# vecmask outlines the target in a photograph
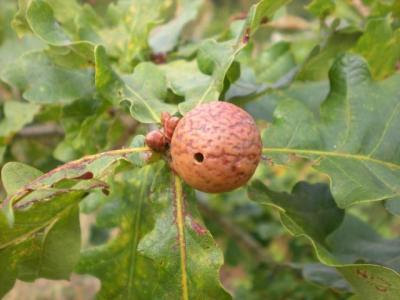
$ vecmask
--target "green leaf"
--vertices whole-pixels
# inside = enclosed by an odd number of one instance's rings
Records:
[[[23,0],[20,4],[20,9],[14,21],[24,27],[29,24],[29,29],[39,38],[46,43],[52,46],[56,46],[49,51],[59,52],[64,51],[63,56],[68,54],[69,62],[73,60],[81,60],[85,63],[93,61],[93,54],[94,46],[90,41],[80,41],[76,32],[80,30],[78,25],[70,24],[77,22],[86,14],[88,14],[88,9],[85,5],[84,9],[73,0],[62,1],[56,0],[49,1],[47,0],[33,0],[29,1]],[[85,21],[86,31],[90,31],[92,26],[93,22]],[[95,13],[91,12],[92,16],[91,19],[96,19]],[[27,30],[22,29],[22,33]]]
[[[29,237],[24,237],[14,245],[6,247],[0,246],[0,252],[2,259],[2,267],[8,270],[6,276],[0,278],[0,286],[5,288],[0,288],[0,296],[3,296],[12,286],[17,278],[26,281],[32,281],[38,278],[61,279],[68,279],[75,265],[78,261],[80,248],[80,237],[79,210],[77,204],[67,209],[50,223],[35,231],[35,234]]]
[[[343,208],[362,202],[375,201],[389,199],[399,199],[399,184],[400,166],[398,145],[400,141],[397,133],[400,127],[399,76],[394,76],[384,81],[379,83],[372,80],[366,63],[356,55],[346,55],[339,58],[330,71],[330,93],[321,105],[320,118],[317,118],[304,104],[289,98],[283,99],[279,104],[274,114],[275,118],[273,125],[263,133],[264,147],[264,153],[280,160],[290,153],[310,158],[315,161],[315,168],[329,175],[331,182],[333,196],[338,205]]]
[[[365,33],[360,37],[354,49],[355,52],[361,54],[368,61],[372,73],[375,78],[384,78],[394,73],[396,69],[396,64],[400,57],[400,29],[394,30],[393,31],[389,17],[382,18],[381,16],[376,18],[370,18],[366,25]]]
[[[125,8],[126,19],[124,20],[128,28],[129,40],[127,47],[127,54],[135,56],[141,48],[147,47],[147,40],[150,32],[153,27],[163,19],[161,15],[164,9],[170,5],[160,0],[155,1],[153,0],[134,0],[132,1],[124,1],[127,3],[121,3],[122,6],[130,5]]]
[[[55,279],[69,279],[69,276],[78,260],[80,249],[80,237],[79,210],[77,205],[74,205],[55,220],[46,230],[41,238],[37,239],[35,238],[27,244],[18,246],[23,252],[22,247],[26,249],[26,246],[31,245],[33,251],[26,256],[18,258],[22,260],[17,263],[20,269],[17,277],[23,280],[30,281],[41,277]],[[37,247],[40,249],[35,249]]]
[[[106,46],[108,52],[113,56],[118,57],[120,69],[131,72],[134,65],[142,59],[149,47],[148,42],[148,37],[153,27],[162,22],[164,10],[172,4],[172,1],[154,0],[133,0],[129,1],[120,1],[116,4],[109,5],[109,15],[112,16],[112,20],[116,23],[112,28],[101,30],[100,34]]]
[[[396,199],[392,200],[387,200],[384,205],[385,207],[391,214],[396,215],[400,215],[400,201],[397,200],[399,199]]]
[[[103,46],[100,45],[95,47],[95,82],[96,90],[105,97],[110,98],[113,100],[119,100],[122,96],[123,90],[123,86],[122,81],[119,77],[113,70],[110,64],[110,61],[105,50]]]
[[[304,265],[302,269],[302,275],[305,279],[321,285],[328,286],[336,290],[346,291],[350,291],[352,289],[343,277],[335,268],[324,265],[319,263],[310,263]]]
[[[6,137],[15,133],[19,131],[27,124],[33,121],[34,117],[39,111],[40,107],[35,104],[13,101],[9,101],[4,104],[4,112],[5,118],[0,121],[0,136]]]
[[[306,182],[298,182],[293,188],[291,194],[273,192],[258,182],[253,184],[254,189],[263,190],[263,194],[258,196],[257,201],[261,201],[260,197],[262,197],[262,203],[265,204],[275,205],[282,209],[285,214],[290,215],[291,219],[314,239],[324,245],[324,238],[336,229],[342,223],[344,216],[344,210],[338,208],[331,194],[328,186],[324,184],[310,184]]]
[[[369,265],[363,265],[361,266],[350,266],[345,268],[341,268],[340,271],[347,280],[351,282],[352,286],[357,293],[358,299],[374,300],[372,299],[393,300],[400,298],[400,293],[398,288],[400,279],[400,274],[390,269],[379,266]]]
[[[203,299],[207,298],[222,299],[230,299],[229,295],[221,288],[218,278],[219,274],[218,270],[222,264],[222,255],[212,238],[210,234],[204,226],[195,207],[194,198],[194,191],[190,189],[183,189],[181,180],[177,176],[173,176],[173,188],[169,193],[168,197],[164,199],[163,207],[160,207],[161,213],[157,219],[154,229],[142,240],[138,246],[140,251],[160,265],[166,257],[173,258],[169,249],[178,243],[178,247],[179,255],[174,255],[175,259],[170,260],[161,274],[160,281],[168,283],[171,274],[177,272],[178,276],[177,275],[171,283],[171,287],[158,291],[161,293],[173,293],[179,289],[181,299]],[[175,224],[177,227],[169,227],[164,225],[167,224]]]
[[[62,194],[84,190],[89,190],[95,188],[100,188],[107,190],[108,186],[100,180],[107,176],[117,162],[123,160],[128,161],[126,156],[132,153],[150,151],[146,146],[139,148],[130,148],[110,151],[84,157],[78,160],[67,163],[37,178],[24,186],[15,193],[9,196],[3,201],[2,206],[8,219],[9,223],[13,224],[13,206],[24,207],[29,206],[37,202]],[[62,185],[57,188],[57,184],[64,183],[70,183],[67,188]],[[4,242],[1,238],[7,239],[7,234],[3,237],[0,237],[0,243]]]
[[[106,299],[110,297],[121,299],[134,299],[151,298],[152,292],[150,288],[153,281],[154,276],[157,276],[157,272],[152,263],[137,251],[137,246],[143,235],[150,230],[153,219],[151,212],[153,207],[148,202],[151,191],[153,188],[152,184],[155,175],[157,177],[161,175],[156,167],[148,166],[140,170],[138,174],[129,173],[129,181],[124,183],[118,183],[111,196],[112,211],[110,205],[105,206],[103,211],[107,214],[104,219],[101,212],[96,221],[104,225],[103,218],[108,224],[112,222],[114,226],[119,226],[120,232],[115,238],[104,245],[87,249],[82,254],[77,270],[80,273],[89,273],[99,278],[102,282],[101,289],[98,295],[99,299]]]
[[[262,92],[253,96],[245,97],[233,100],[235,103],[237,100],[240,105],[244,101],[244,107],[251,115],[257,119],[263,119],[273,123],[273,114],[278,103],[283,99],[289,98],[297,100],[306,105],[308,109],[316,115],[314,116],[319,116],[321,103],[324,101],[329,91],[329,86],[327,82],[323,81],[321,82],[309,82],[305,83],[299,82],[293,82],[289,88]]]
[[[4,42],[0,47],[0,70],[2,70],[9,64],[15,61],[19,57],[29,51],[42,50],[44,49],[44,44],[40,40],[35,37],[28,35],[20,39],[9,39]]]
[[[293,83],[287,90],[283,90],[284,97],[295,99],[305,104],[316,116],[320,116],[320,108],[321,104],[326,98],[329,92],[330,87],[328,81],[319,81],[315,82],[305,82],[307,83],[297,82]],[[280,91],[275,93],[279,97]]]
[[[0,122],[0,162],[2,161],[7,145],[11,144],[13,135],[20,131],[25,125],[33,121],[35,115],[39,112],[40,108],[38,105],[29,103],[13,101],[6,101],[3,106],[4,118]]]
[[[192,61],[191,62],[183,60],[176,60],[172,62],[159,67],[165,74],[167,81],[167,86],[176,94],[185,97],[186,101],[192,102],[198,99],[202,95],[209,85],[211,81],[211,77],[204,74],[198,69],[196,62]],[[217,94],[214,95],[217,97]]]
[[[39,278],[68,279],[72,271],[95,276],[101,283],[97,299],[230,299],[221,285],[221,280],[235,299],[400,299],[400,240],[395,236],[396,215],[400,213],[400,97],[399,51],[400,0],[321,0],[297,1],[285,6],[290,0],[225,1],[181,0],[0,0],[0,161],[21,161],[6,163],[1,173],[2,185],[0,207],[0,299],[10,290],[16,281],[35,281]],[[170,169],[168,153],[154,153],[145,144],[145,132],[159,127],[161,112],[184,114],[198,104],[216,100],[231,101],[252,114],[263,133],[264,153],[262,163],[249,188],[222,195],[206,195],[194,191],[182,183]],[[91,223],[84,222],[83,248],[80,254],[79,209]],[[30,298],[48,298],[49,291],[30,289]],[[8,297],[26,298],[17,287]],[[291,233],[300,239],[290,237],[279,228],[279,221]],[[298,178],[312,182],[323,180],[325,184],[295,183]],[[197,210],[198,200],[206,219],[204,224]],[[66,296],[77,299],[79,291],[70,290]],[[23,162],[50,172],[44,174]],[[249,203],[246,191],[258,203]],[[11,26],[23,37],[18,40]],[[251,7],[248,13],[242,12],[245,6]],[[266,206],[277,209],[271,213]],[[60,161],[69,162],[58,167]]]
[[[224,87],[224,80],[230,67],[238,54],[247,44],[252,35],[254,34],[264,20],[264,18],[271,18],[277,9],[289,2],[289,0],[280,0],[274,1],[262,0],[252,6],[242,27],[241,32],[238,36],[231,40],[220,42],[212,39],[204,41],[201,45],[198,51],[203,58],[199,61],[212,67],[212,73],[208,84],[198,91],[194,98],[185,99],[185,102],[179,104],[179,110],[183,115],[198,105],[208,102],[218,100],[221,93]],[[201,71],[204,66],[199,66]]]
[[[0,297],[4,297],[9,290],[11,290],[15,283],[16,277],[16,272],[15,267],[9,268],[11,267],[9,267],[7,272],[1,272],[0,275]],[[0,266],[4,268],[5,266],[9,266],[11,265],[10,256],[6,252],[6,256],[5,253],[0,250],[1,255],[0,258]]]
[[[71,26],[73,26],[69,24],[73,21],[77,21],[76,18],[81,15],[81,14],[83,10],[87,9],[87,5],[81,6],[78,0],[44,0],[52,9],[54,13],[55,18],[61,22],[59,23],[65,24]]]
[[[292,50],[293,46],[287,42],[280,41],[267,48],[257,56],[257,59],[253,60],[246,59],[241,65],[241,71],[239,79],[231,84],[223,99],[232,99],[231,101],[239,105],[250,104],[245,107],[252,111],[257,118],[270,118],[265,115],[266,110],[262,106],[261,102],[265,102],[269,115],[271,111],[270,108],[275,106],[275,101],[266,100],[271,94],[275,94],[275,90],[286,88],[290,84],[296,84],[293,80],[298,70]],[[249,67],[242,67],[246,64]]]
[[[9,162],[4,165],[1,171],[2,184],[8,195],[11,195],[15,193],[21,188],[25,185],[32,181],[43,174],[42,172],[28,165],[22,163],[16,162]]]
[[[52,7],[43,0],[32,0],[29,5],[26,12],[26,18],[34,33],[48,43],[58,46],[64,46],[70,44],[71,40],[63,29],[54,17]]]
[[[218,100],[220,92],[222,91],[225,77],[237,54],[244,45],[238,43],[234,40],[220,43],[214,40],[208,40],[203,42],[198,51],[199,55],[207,56],[208,59],[203,59],[203,64],[205,63],[212,66],[212,73],[207,84],[203,88],[198,90],[198,93],[193,98],[185,99],[185,102],[179,104],[179,110],[183,115],[194,108],[196,106],[208,102]],[[200,70],[203,68],[201,65]]]
[[[254,70],[250,68],[245,67],[240,70],[240,76],[237,81],[233,82],[229,87],[225,95],[225,99],[230,99],[234,98],[238,103],[245,102],[249,99],[251,99],[258,96],[255,95],[260,95],[266,88],[268,84],[261,84],[257,81]]]
[[[388,17],[372,17],[368,19],[366,26],[361,36],[360,31],[350,27],[335,31],[329,36],[328,40],[323,43],[320,49],[311,55],[305,63],[299,73],[298,78],[302,80],[315,80],[324,79],[328,69],[331,65],[334,58],[342,52],[350,50],[363,56],[369,63],[373,77],[379,79],[384,78],[394,73],[395,69],[396,63],[400,56],[399,42],[400,36],[400,31],[392,29],[391,19]],[[317,1],[323,3],[327,1]]]
[[[12,21],[12,26],[17,33],[19,37],[21,37],[26,33],[30,31],[30,28],[25,17],[27,8],[29,3],[29,0],[18,0],[18,6],[19,8]]]
[[[356,45],[357,41],[361,34],[360,32],[353,30],[345,30],[333,32],[322,45],[319,45],[315,47],[301,67],[297,75],[297,79],[305,81],[313,80],[318,81],[327,79],[328,70],[330,69],[334,60],[341,54]]]
[[[143,152],[135,152],[126,157],[129,161],[131,163],[135,166],[142,167],[151,161],[156,161],[159,157],[158,153],[153,152],[149,158],[149,153]],[[135,136],[130,144],[130,148],[141,148],[146,147],[145,138],[146,137],[142,135],[138,135],[136,136]]]
[[[365,223],[351,215],[346,214],[342,223],[338,215],[343,216],[343,211],[337,207],[330,193],[327,185],[321,184],[312,185],[305,183],[298,183],[293,189],[292,194],[274,192],[269,189],[259,180],[254,180],[248,190],[251,199],[262,204],[278,208],[280,213],[282,223],[294,236],[304,236],[309,239],[315,250],[318,259],[324,264],[335,267],[349,282],[357,294],[365,299],[397,299],[400,295],[399,287],[400,281],[400,275],[397,271],[399,267],[396,263],[399,258],[399,254],[397,250],[400,245],[400,239],[388,240],[381,237]]]
[[[145,123],[151,123],[160,122],[160,117],[162,112],[168,112],[173,115],[177,110],[175,105],[164,103],[167,95],[167,89],[166,80],[163,73],[152,63],[140,63],[135,69],[133,75],[124,77],[124,81],[129,92],[129,96],[125,99],[131,103],[130,111],[132,116],[133,116],[139,121]],[[151,78],[149,78],[149,74],[151,74]]]
[[[4,161],[3,160],[6,149],[6,147],[4,146],[0,146],[0,162]]]
[[[38,177],[40,172],[22,164],[10,163],[2,171],[2,177],[8,193],[12,192],[1,205],[5,214],[0,213],[0,254],[2,267],[9,270],[7,276],[0,276],[0,295],[4,294],[12,287],[16,278],[27,281],[42,277],[54,279],[67,279],[79,257],[80,243],[79,212],[77,204],[83,199],[87,192],[96,189],[101,189],[107,194],[109,186],[101,180],[109,175],[116,162],[126,159],[126,155],[136,152],[148,151],[147,147],[111,151],[87,157],[66,164]],[[23,171],[24,177],[18,175]],[[15,172],[18,166],[19,170]]]
[[[70,104],[63,107],[61,117],[61,123],[64,130],[65,136],[64,140],[56,148],[54,154],[56,158],[62,161],[67,161],[78,158],[84,155],[93,154],[100,151],[104,151],[115,146],[115,141],[120,140],[125,129],[122,127],[120,118],[110,113],[111,109],[109,101],[99,101],[99,99],[87,98],[89,99],[80,99]],[[112,138],[108,135],[112,131]]]
[[[93,81],[93,72],[90,68],[73,69],[55,65],[43,52],[33,52],[22,56],[15,63],[9,64],[1,74],[1,79],[10,84],[24,91],[23,96],[26,100],[37,103],[68,103],[91,94],[94,90]]]
[[[310,12],[317,16],[324,17],[332,12],[335,8],[335,2],[332,0],[313,0],[307,7]]]
[[[179,37],[183,29],[188,23],[192,21],[196,18],[203,3],[203,0],[179,0],[177,4],[176,15],[174,18],[167,23],[153,29],[150,36],[149,40],[149,44],[152,49],[154,53],[165,53],[171,51],[177,45]]]
[[[114,99],[118,102],[125,100],[130,102],[130,112],[134,118],[143,123],[159,123],[161,112],[165,111],[172,114],[176,112],[176,106],[164,103],[167,93],[167,85],[164,75],[154,64],[145,62],[140,64],[135,68],[135,72],[131,75],[127,75],[122,79],[114,72],[109,64],[109,60],[102,45],[95,48],[96,66],[96,89],[105,97]]]
[[[293,54],[292,54],[290,49],[291,45],[287,42],[278,42],[272,46],[261,53],[254,66],[255,71],[257,74],[257,79],[259,82],[274,83],[281,79],[295,68],[296,66]]]
[[[118,299],[229,299],[228,294],[222,289],[218,280],[218,270],[222,263],[222,256],[211,236],[202,223],[193,202],[192,191],[185,189],[183,191],[179,178],[171,179],[171,175],[163,162],[142,167],[137,174],[126,173],[128,181],[119,185],[120,196],[116,195],[115,200],[119,199],[118,209],[113,209],[117,214],[114,218],[119,221],[119,234],[107,244],[89,249],[84,252],[77,269],[79,273],[89,273],[101,279],[102,287],[98,295],[99,299],[107,299],[111,297]]]
[[[245,23],[244,29],[242,35],[249,27],[250,31],[250,35],[254,34],[260,26],[262,24],[271,19],[276,11],[283,6],[289,3],[292,0],[278,0],[270,1],[266,0],[262,0],[253,5],[250,9],[247,17]]]

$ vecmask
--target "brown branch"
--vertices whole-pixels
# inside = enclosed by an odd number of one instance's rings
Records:
[[[115,144],[112,148],[114,150],[120,148],[121,148],[126,145],[127,140],[130,140],[131,136],[135,133],[140,123],[138,122],[130,116],[121,114],[119,117],[125,129],[122,135]]]
[[[358,12],[361,16],[365,17],[369,15],[369,8],[363,4],[361,0],[352,0],[352,3],[354,7]]]
[[[54,123],[45,123],[43,124],[37,124],[25,127],[17,133],[17,136],[27,138],[33,137],[33,138],[37,137],[46,136],[61,136],[65,135],[63,130],[58,124]]]
[[[225,232],[235,239],[235,240],[243,250],[245,250],[259,262],[265,262],[269,264],[277,264],[266,252],[262,245],[248,233],[239,227],[227,218],[221,215],[206,204],[204,200],[199,199],[198,203],[198,207],[201,212],[210,219],[214,222],[218,224]]]
[[[289,16],[284,16],[276,20],[271,21],[266,23],[265,26],[268,27],[279,30],[307,30],[311,28],[311,24],[304,19],[296,16],[287,15]]]

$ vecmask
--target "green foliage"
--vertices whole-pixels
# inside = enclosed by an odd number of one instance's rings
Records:
[[[172,179],[174,183],[172,188],[170,175],[163,163],[158,163],[141,168],[139,172],[126,174],[126,180],[113,188],[112,198],[110,203],[114,203],[112,216],[108,215],[107,219],[116,220],[120,230],[118,236],[104,245],[84,251],[77,267],[78,272],[93,274],[102,280],[102,288],[99,294],[99,298],[134,299],[166,299],[177,298],[187,294],[190,299],[225,299],[229,298],[218,283],[218,269],[222,263],[222,254],[216,247],[212,237],[204,227],[193,202],[193,191],[183,190],[180,181]],[[185,210],[185,216],[180,216],[183,197],[188,200]],[[178,222],[178,226],[173,226],[174,222]],[[114,226],[110,223],[104,226]],[[176,277],[172,274],[181,274]],[[183,262],[182,257],[186,258]]]
[[[383,292],[386,299],[397,299],[400,295],[397,288],[400,284],[400,275],[393,270],[399,270],[396,261],[398,256],[397,249],[400,244],[400,239],[389,240],[383,239],[366,224],[350,214],[344,215],[344,211],[337,207],[327,185],[320,184],[310,185],[306,183],[300,182],[294,187],[291,195],[284,193],[277,193],[270,190],[260,181],[254,181],[249,190],[250,198],[266,205],[271,205],[281,210],[281,223],[295,236],[305,236],[312,242],[319,260],[327,265],[334,266],[346,278],[358,294],[362,295],[368,299],[379,298]],[[382,251],[382,245],[386,245]],[[393,269],[386,268],[391,266]],[[377,263],[381,265],[373,265]]]
[[[29,183],[44,173],[30,166],[17,162],[9,162],[2,167],[1,173],[1,177],[3,178],[2,182],[5,190],[8,195],[11,195],[17,192],[20,188]]]
[[[96,70],[96,84],[97,90],[109,99],[126,100],[131,103],[130,110],[131,114],[137,120],[144,123],[155,123],[160,122],[160,116],[161,112],[166,111],[172,114],[176,112],[176,108],[172,105],[164,103],[162,100],[166,97],[167,91],[166,79],[163,73],[152,64],[147,62],[143,62],[136,67],[134,73],[130,76],[125,76],[124,80],[120,78],[114,73],[109,64],[104,48],[100,46],[95,48]],[[151,79],[147,76],[151,73]]]
[[[333,196],[340,207],[345,208],[361,202],[384,200],[398,197],[399,155],[397,145],[399,143],[397,129],[400,125],[400,114],[397,93],[399,76],[395,75],[379,83],[372,80],[366,64],[361,58],[352,55],[338,57],[330,72],[330,91],[321,106],[320,114],[318,118],[303,104],[288,98],[282,100],[275,111],[275,120],[272,126],[264,132],[265,153],[272,154],[284,154],[291,153],[312,158],[318,162],[317,169],[329,175],[331,179]],[[358,179],[362,173],[362,180]]]
[[[195,20],[198,14],[202,4],[202,0],[181,0],[177,2],[176,14],[175,17],[166,23],[161,26],[158,26],[150,37],[149,40],[149,44],[154,53],[165,53],[170,51],[175,48],[179,41],[179,37],[182,31],[187,24]]]
[[[400,277],[398,223],[400,211],[400,76],[398,72],[400,56],[400,6],[397,1],[267,0],[256,1],[151,0],[87,1],[65,0],[1,0],[0,5],[0,155],[2,188],[0,192],[0,298],[6,295],[18,281],[32,282],[40,278],[69,280],[72,274],[91,275],[100,280],[99,299],[365,299],[399,299]],[[168,153],[154,153],[146,147],[144,134],[160,125],[162,111],[179,117],[200,104],[216,100],[229,101],[243,107],[254,117],[262,133],[263,159],[248,185],[229,193],[212,195],[196,192],[170,170]]]
[[[27,100],[34,103],[69,103],[89,95],[94,92],[94,88],[92,80],[93,74],[92,70],[85,68],[75,70],[58,65],[42,52],[32,52],[20,57],[16,63],[8,65],[2,73],[2,80],[23,91],[23,97]]]
[[[355,48],[355,52],[362,54],[367,60],[373,72],[373,75],[377,78],[384,78],[391,74],[395,68],[397,62],[400,57],[400,29],[393,30],[391,24],[389,17],[378,17],[369,19],[366,25],[365,32],[359,40]]]

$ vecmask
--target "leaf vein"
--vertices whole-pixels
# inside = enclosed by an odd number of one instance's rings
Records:
[[[160,123],[160,118],[147,102],[144,98],[128,85],[126,84],[127,89],[136,97],[144,104],[149,111],[153,118],[159,123]],[[132,104],[133,106],[133,103]]]
[[[357,184],[358,186],[362,188],[363,186],[362,184],[357,181],[352,177],[351,176],[351,175],[347,173],[345,169],[344,169],[333,160],[328,158],[325,158],[329,161],[336,167],[348,178],[353,182]],[[352,191],[349,191],[349,195],[350,193]],[[346,197],[347,199],[347,194]],[[344,196],[343,198],[345,198]]]
[[[377,174],[373,172],[373,170],[369,167],[367,163],[363,162],[362,164],[364,165],[373,176],[381,182],[392,192],[396,195],[400,195],[400,192],[398,191],[387,183],[386,181],[379,177],[378,176]]]
[[[334,152],[318,150],[299,149],[277,148],[272,148],[267,147],[263,148],[263,153],[292,153],[302,155],[314,155],[323,156],[338,157],[348,159],[352,159],[362,161],[367,161],[379,164],[392,169],[400,170],[400,164],[385,161],[358,154],[353,154],[341,152]]]
[[[400,101],[396,106],[394,110],[393,110],[388,122],[387,122],[380,138],[380,139],[377,144],[374,148],[368,155],[368,156],[372,156],[373,154],[379,147],[382,143],[389,127],[390,123],[393,121],[394,117],[398,111],[400,107]]]

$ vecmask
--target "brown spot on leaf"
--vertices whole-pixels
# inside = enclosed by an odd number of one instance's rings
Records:
[[[242,41],[245,45],[246,44],[249,42],[250,38],[250,28],[246,28],[245,32],[243,36]]]
[[[388,287],[381,286],[379,285],[375,285],[375,289],[380,292],[384,293],[388,291]]]
[[[230,18],[232,22],[233,21],[238,20],[243,20],[247,18],[247,13],[246,11],[242,11],[234,15]]]
[[[85,172],[85,173],[79,176],[72,178],[75,179],[79,179],[88,180],[93,178],[93,173],[89,171],[90,172]]]
[[[207,233],[207,232],[206,228],[205,228],[194,220],[193,218],[191,221],[191,223],[192,229],[199,235],[203,235]]]
[[[356,269],[356,273],[358,276],[363,278],[368,279],[368,271],[366,270],[360,269]]]
[[[265,24],[269,21],[268,17],[264,16],[261,20],[260,23],[261,25]]]

